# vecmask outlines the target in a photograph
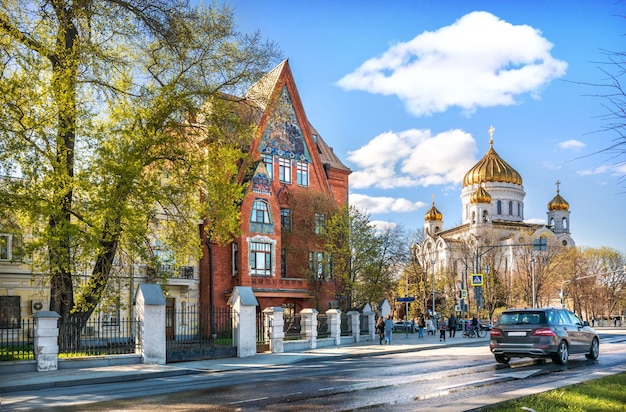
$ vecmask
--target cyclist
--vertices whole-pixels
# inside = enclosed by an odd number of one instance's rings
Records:
[[[477,331],[479,327],[479,322],[476,314],[475,314],[472,319],[471,324],[472,329]]]

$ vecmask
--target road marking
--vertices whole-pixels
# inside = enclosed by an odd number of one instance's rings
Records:
[[[539,369],[534,369],[536,370],[531,370],[515,372],[501,373],[494,374],[494,376],[499,377],[504,377],[516,379],[523,379],[527,378],[531,376],[537,372],[541,370]]]
[[[441,387],[436,388],[436,389],[441,390],[448,390],[465,386],[470,386],[482,383],[493,381],[498,379],[500,379],[496,377],[492,377],[490,378],[483,379],[481,380],[477,380],[469,382],[466,382],[458,384]]]
[[[266,400],[269,398],[267,397],[259,397],[261,398],[256,398],[252,399],[230,402],[231,405],[240,404],[245,403],[258,401],[262,400]]]

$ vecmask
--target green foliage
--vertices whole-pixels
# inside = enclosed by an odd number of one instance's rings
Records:
[[[106,0],[81,2],[0,0],[0,136],[0,173],[7,177],[0,186],[0,208],[13,211],[21,229],[30,235],[24,249],[31,256],[35,271],[48,274],[51,287],[51,307],[65,319],[75,315],[84,321],[107,294],[114,262],[128,266],[136,262],[185,264],[199,256],[198,220],[207,218],[213,239],[222,244],[239,231],[238,206],[244,188],[238,181],[238,167],[243,161],[253,129],[252,118],[237,116],[237,102],[224,99],[225,95],[239,93],[262,75],[277,56],[273,45],[262,42],[258,35],[248,36],[236,32],[232,10],[220,6],[189,8],[174,0],[139,0],[127,3]],[[87,281],[76,285],[76,273],[91,273]]]
[[[565,410],[574,412],[595,411],[623,411],[626,404],[626,393],[624,389],[626,382],[626,374],[622,373],[597,379],[547,392],[520,398],[495,405],[481,410],[486,411],[510,412],[521,411],[523,407],[542,412],[561,411]]]
[[[371,223],[368,215],[353,206],[342,210],[331,218],[327,223],[325,234],[326,243],[325,248],[332,260],[333,274],[336,287],[337,298],[342,304],[341,310],[345,310],[368,303],[376,304],[383,298],[392,299],[392,292],[395,286],[395,275],[400,263],[400,257],[404,256],[402,251],[401,230],[397,228],[386,228],[379,230]]]

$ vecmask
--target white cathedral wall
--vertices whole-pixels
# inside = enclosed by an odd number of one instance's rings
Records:
[[[487,182],[483,184],[484,189],[491,195],[492,199],[489,210],[490,220],[496,219],[501,220],[518,222],[522,222],[524,218],[524,202],[525,192],[522,186],[508,183],[492,182]],[[479,184],[463,187],[461,194],[462,208],[462,216],[463,224],[471,223],[472,210],[476,210],[470,202],[471,195],[479,188]],[[501,210],[501,214],[497,214],[497,203],[499,199],[502,205]],[[512,214],[509,214],[509,202],[512,202],[513,206]],[[518,205],[520,205],[519,210],[518,214]]]

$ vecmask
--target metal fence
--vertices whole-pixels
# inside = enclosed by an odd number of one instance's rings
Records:
[[[107,316],[89,319],[84,326],[77,322],[66,321],[60,324],[59,333],[59,357],[65,357],[128,354],[136,353],[139,348],[141,333],[141,320],[133,318],[111,318]]]
[[[317,319],[318,322],[317,327],[317,337],[320,338],[326,338],[331,336],[330,329],[328,323],[328,316],[325,314],[318,314]]]
[[[350,317],[346,314],[345,313],[341,313],[340,318],[341,328],[340,326],[341,336],[351,336],[352,334],[352,328],[351,321]]]
[[[292,316],[284,316],[284,329],[285,339],[301,339],[301,314],[296,314]]]
[[[236,356],[236,351],[233,342],[233,320],[236,315],[230,307],[212,307],[208,305],[192,305],[178,310],[168,308],[166,312],[166,362],[174,362],[188,360]]]
[[[18,325],[13,325],[9,328],[4,328],[0,329],[0,361],[34,360],[34,354],[33,348],[34,338],[34,321],[31,319],[22,319]]]

